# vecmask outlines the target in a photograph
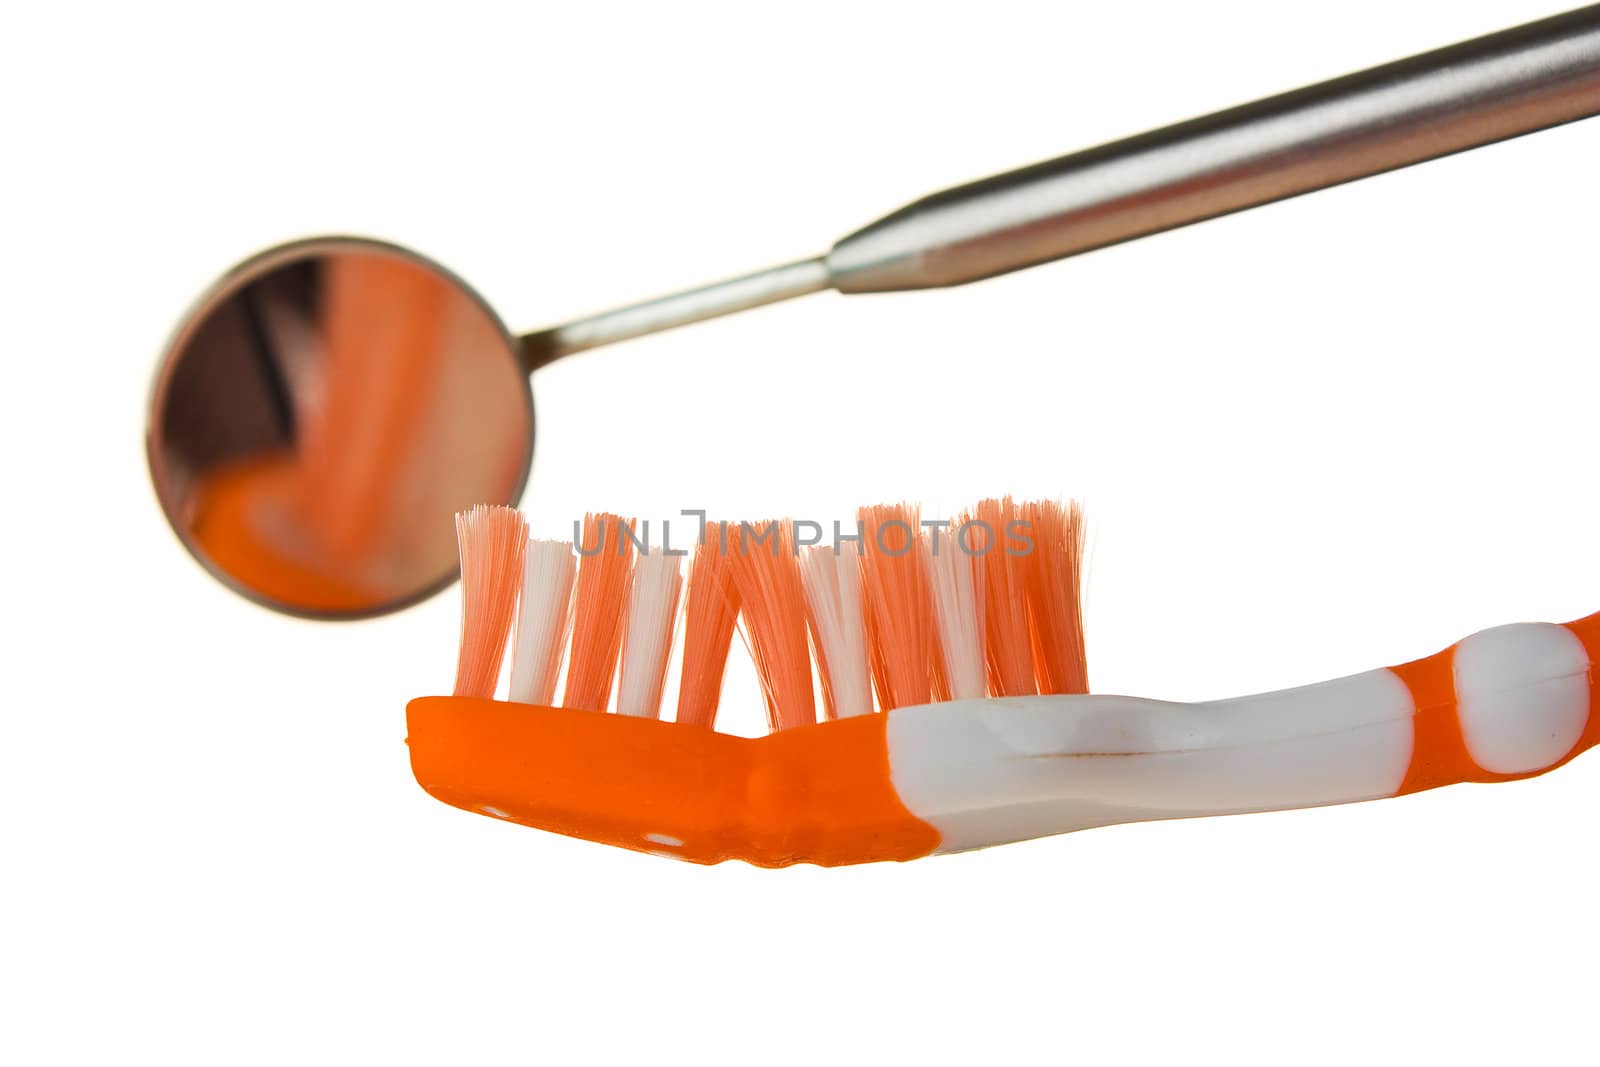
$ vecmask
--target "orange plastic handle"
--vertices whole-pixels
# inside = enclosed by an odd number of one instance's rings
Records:
[[[626,716],[469,698],[424,697],[407,705],[408,739],[414,776],[427,793],[453,806],[584,839],[710,864],[732,858],[771,868],[806,862],[827,866],[918,858],[939,846],[939,832],[906,809],[891,785],[884,715],[863,716],[796,728],[757,738],[742,738],[699,727]]]

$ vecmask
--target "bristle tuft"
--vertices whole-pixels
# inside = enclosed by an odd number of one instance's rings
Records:
[[[685,635],[676,722],[713,727],[719,705],[724,674],[739,611],[739,601],[726,548],[727,525],[709,522],[704,529],[703,540],[693,554],[685,598]]]
[[[668,660],[676,627],[682,582],[680,557],[668,554],[663,546],[640,554],[635,561],[619,675],[618,713],[640,717],[659,718]]]
[[[984,608],[988,690],[991,696],[1033,695],[1037,692],[1034,678],[1026,590],[1024,543],[1016,537],[1022,518],[1012,498],[983,500],[963,521],[963,538],[978,556]]]
[[[956,538],[958,526],[954,523],[923,541],[926,565],[929,571],[943,663],[952,700],[983,698],[986,692],[985,625],[982,586],[978,579],[979,558],[963,548]]]
[[[1034,672],[1040,693],[1079,694],[1088,692],[1081,601],[1081,574],[1083,535],[1083,513],[1076,501],[1065,507],[1058,500],[1027,503],[1022,510],[1035,546],[1025,560],[1027,604],[1030,615]]]
[[[611,514],[590,514],[584,518],[575,589],[573,633],[563,705],[568,708],[604,712],[609,704],[620,649],[635,547],[632,522]]]
[[[811,671],[804,597],[792,523],[786,520],[734,525],[728,529],[728,555],[734,583],[739,596],[745,637],[765,693],[770,726],[774,731],[817,722]]]
[[[554,701],[561,661],[565,653],[571,628],[573,590],[577,564],[570,542],[546,540],[529,540],[524,563],[522,593],[515,629],[508,698],[516,702],[548,706]]]
[[[860,553],[854,542],[843,542],[835,546],[816,545],[806,548],[799,559],[808,623],[817,654],[827,717],[836,719],[873,712],[872,682],[867,656],[865,625],[861,605]]]
[[[946,688],[938,650],[930,585],[921,547],[920,511],[912,504],[867,506],[858,511],[862,532],[862,596],[874,683],[883,710],[929,703]]]
[[[462,584],[462,625],[454,695],[492,699],[495,695],[522,580],[524,554],[527,537],[526,523],[520,512],[510,507],[480,505],[455,515]]]

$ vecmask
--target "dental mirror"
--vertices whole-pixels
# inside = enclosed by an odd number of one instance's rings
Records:
[[[535,436],[531,392],[516,342],[484,301],[445,269],[409,251],[361,238],[322,238],[279,247],[235,267],[199,301],[166,350],[153,388],[147,434],[148,457],[158,498],[177,535],[200,562],[232,588],[273,609],[317,618],[353,618],[393,611],[445,587],[458,571],[452,514],[479,502],[516,503],[528,478]]]
[[[416,253],[360,238],[322,238],[273,249],[237,267],[199,302],[165,353],[152,396],[147,447],[157,494],[173,526],[194,555],[228,584],[269,607],[317,617],[356,617],[394,610],[442,588],[457,573],[451,515],[475,503],[517,503],[529,472],[535,430],[528,373],[567,354],[831,288],[846,294],[957,286],[1600,114],[1600,3],[1595,5],[929,195],[841,239],[827,253],[583,318],[515,339],[483,301],[455,276]]]

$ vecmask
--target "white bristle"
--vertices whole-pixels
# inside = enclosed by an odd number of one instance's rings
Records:
[[[818,646],[818,654],[836,717],[870,714],[874,709],[861,601],[858,547],[848,540],[836,546],[810,546],[801,554],[800,565],[802,583]]]
[[[674,635],[682,583],[681,557],[667,554],[663,546],[640,553],[635,561],[626,627],[622,647],[617,711],[622,714],[659,719],[666,671]]]
[[[985,674],[983,608],[974,572],[974,557],[957,543],[953,526],[938,542],[936,552],[930,538],[921,538],[922,550],[929,570],[941,649],[951,697],[957,700],[980,698],[985,695]]]
[[[522,592],[513,642],[509,695],[511,701],[547,706],[553,703],[560,665],[567,646],[572,616],[572,594],[576,570],[576,558],[569,542],[529,539],[525,553]]]

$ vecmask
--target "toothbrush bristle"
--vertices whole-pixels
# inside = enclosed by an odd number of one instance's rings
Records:
[[[1023,511],[1035,548],[1025,560],[1027,603],[1031,624],[1033,659],[1039,693],[1066,694],[1087,693],[1086,660],[1081,610],[1081,573],[1083,538],[1083,517],[1081,507],[1075,502],[1067,507],[1056,501],[1042,501],[1025,504]]]
[[[519,511],[509,507],[480,505],[455,515],[463,593],[461,636],[454,693],[458,696],[494,698],[517,603],[527,536],[525,520]]]
[[[741,633],[756,670],[772,731],[789,729],[818,721],[811,660],[815,657],[825,720],[945,701],[1088,692],[1081,596],[1085,530],[1081,505],[1048,500],[1019,503],[1008,497],[983,500],[954,521],[924,524],[914,503],[859,508],[859,537],[836,535],[832,544],[799,545],[793,520],[706,524],[685,576],[682,555],[634,536],[635,521],[604,512],[586,515],[576,544],[530,539],[523,516],[511,508],[480,506],[456,515],[463,586],[462,628],[455,694],[493,699],[510,638],[510,700],[543,707],[553,705],[565,658],[564,707],[605,713],[616,686],[618,713],[659,719],[678,622],[683,620],[683,654],[674,721],[713,729],[734,631]]]
[[[546,540],[530,540],[526,547],[521,598],[515,628],[509,687],[509,700],[548,707],[554,701],[560,665],[566,650],[572,623],[572,596],[576,570],[576,560],[570,542]]]
[[[986,547],[976,543],[972,546],[979,554],[979,570],[985,614],[985,637],[988,691],[991,696],[1018,696],[1036,694],[1026,596],[1024,543],[1015,535],[1025,528],[1015,525],[1024,521],[1011,497],[983,500],[966,520],[972,541],[989,540]]]
[[[860,554],[854,542],[842,542],[837,546],[817,545],[806,548],[799,559],[807,612],[807,621],[816,650],[827,718],[837,718],[872,713],[873,699],[861,599]]]
[[[709,522],[692,558],[685,599],[685,635],[676,722],[713,727],[719,704],[724,674],[740,606],[726,549],[727,525]]]
[[[728,553],[734,584],[739,596],[744,633],[764,691],[770,726],[774,731],[815,723],[816,711],[811,671],[804,598],[792,523],[787,520],[740,524],[728,530]]]
[[[609,704],[619,654],[635,550],[632,522],[612,514],[586,514],[581,536],[580,561],[577,568],[571,647],[563,705],[568,708],[604,712]]]
[[[618,708],[619,713],[642,717],[659,718],[668,660],[676,627],[682,582],[681,564],[678,556],[667,554],[664,546],[639,554],[635,562],[619,671]]]
[[[985,631],[982,586],[978,580],[979,558],[964,549],[958,540],[960,525],[953,523],[923,540],[925,562],[929,570],[942,659],[952,699],[975,699],[985,696]]]
[[[946,690],[938,651],[929,578],[921,546],[920,512],[913,504],[867,506],[859,510],[862,540],[861,565],[862,598],[873,678],[880,706],[885,710],[928,703]]]

